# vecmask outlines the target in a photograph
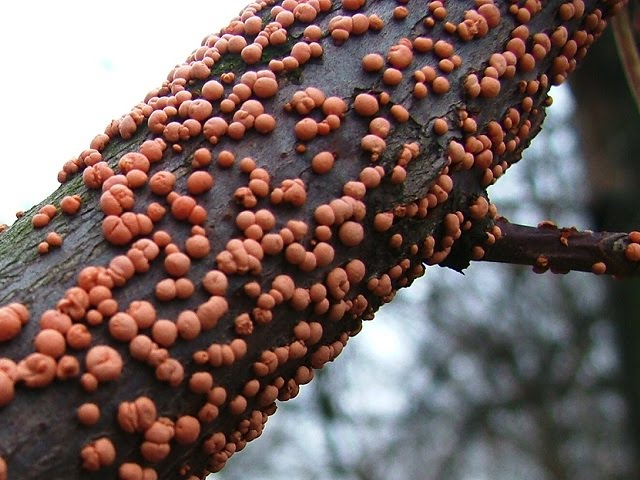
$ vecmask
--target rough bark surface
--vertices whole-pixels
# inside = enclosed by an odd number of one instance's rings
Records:
[[[543,223],[536,227],[524,226],[510,223],[501,217],[495,220],[502,234],[495,244],[487,248],[483,260],[495,262],[531,265],[539,274],[550,270],[556,273],[566,273],[570,271],[579,271],[615,275],[621,277],[637,275],[637,262],[630,262],[625,253],[629,247],[629,234],[605,232],[579,231],[575,228],[560,228],[550,223]]]
[[[336,15],[378,15],[386,23],[382,30],[353,35],[340,46],[327,34],[321,40],[323,55],[278,76],[279,88],[275,96],[262,100],[266,112],[277,118],[277,130],[265,135],[249,129],[240,141],[224,136],[214,145],[202,135],[176,142],[181,148],[168,147],[160,163],[152,165],[149,175],[163,168],[177,176],[176,191],[183,195],[194,151],[207,146],[214,154],[214,162],[208,169],[216,179],[213,188],[196,200],[208,212],[204,227],[213,250],[205,259],[193,260],[188,276],[197,288],[189,299],[159,302],[154,293],[156,283],[167,277],[161,253],[147,273],[138,273],[112,292],[122,312],[136,298],[154,302],[159,318],[175,320],[182,311],[196,309],[211,297],[199,284],[206,273],[219,266],[218,255],[227,250],[230,239],[244,239],[234,220],[246,208],[237,202],[237,188],[247,186],[248,176],[237,167],[241,158],[250,157],[271,175],[271,191],[287,179],[303,180],[307,201],[300,207],[259,197],[255,209],[270,209],[276,217],[275,233],[292,220],[304,221],[309,230],[297,240],[310,252],[315,246],[316,208],[348,195],[352,221],[362,226],[365,237],[355,245],[347,246],[339,238],[339,225],[333,224],[330,243],[335,253],[331,263],[304,271],[284,259],[283,253],[263,256],[259,272],[227,274],[229,311],[215,326],[189,341],[179,339],[167,350],[184,367],[184,381],[173,387],[157,380],[152,366],[131,358],[127,343],[114,341],[107,323],[91,327],[92,345],[112,345],[124,359],[124,370],[116,381],[100,383],[95,393],[87,393],[76,379],[56,380],[44,388],[26,388],[17,378],[15,398],[0,410],[0,458],[6,462],[10,479],[116,478],[120,464],[130,462],[153,468],[160,479],[199,477],[223,467],[227,459],[259,434],[267,415],[275,411],[272,386],[283,401],[296,395],[302,366],[319,367],[339,354],[348,337],[360,331],[362,319],[370,319],[377,308],[423,271],[422,264],[445,263],[460,270],[470,262],[474,247],[485,243],[493,226],[491,207],[483,211],[486,186],[517,160],[541,125],[549,87],[570,71],[602,27],[616,1],[576,1],[570,19],[558,12],[567,1],[546,1],[517,33],[513,31],[523,20],[510,2],[496,2],[502,18],[486,35],[464,42],[445,23],[460,24],[468,11],[488,2],[460,1],[446,3],[446,18],[424,23],[435,14],[424,1],[406,1],[407,18],[394,20],[394,1],[370,0],[357,11],[343,10],[341,1],[333,1],[329,10],[319,13],[315,21],[326,34]],[[33,339],[40,329],[38,320],[46,309],[55,309],[85,266],[107,266],[115,256],[126,254],[129,246],[116,246],[106,242],[101,231],[100,193],[86,188],[77,174],[0,236],[0,305],[18,301],[29,308],[31,319],[16,338],[0,344],[0,356],[18,362],[34,352]],[[216,418],[202,421],[197,442],[186,446],[170,441],[170,455],[155,463],[140,456],[143,433],[125,433],[115,419],[120,403],[145,395],[155,402],[159,416],[175,422],[180,415],[198,416],[208,397],[188,389],[191,374],[207,370],[227,394]],[[273,306],[271,322],[253,322],[253,333],[245,336],[247,354],[225,366],[200,365],[192,359],[195,351],[206,351],[212,343],[226,344],[239,337],[233,321],[244,312],[253,317],[256,300],[246,294],[245,284],[256,281],[264,294],[270,291],[276,275],[289,274],[304,297],[314,284],[328,285],[328,312],[317,302],[303,308],[286,301]],[[563,25],[569,37],[586,37],[567,60],[566,42],[553,46],[529,69],[517,62],[513,76],[500,78],[500,95],[471,95],[465,84],[473,73],[481,79],[493,53],[505,53],[510,37],[525,35],[527,48],[533,50],[535,34],[550,34]],[[341,97],[349,107],[336,130],[306,142],[306,152],[299,153],[293,127],[303,116],[282,110],[294,93],[307,87],[321,88],[325,95]],[[433,51],[415,51],[398,87],[383,84],[380,73],[364,73],[360,60],[372,51],[386,56],[393,45],[419,37],[448,41],[461,60],[461,66],[446,74],[436,68],[440,59]],[[77,216],[56,215],[46,229],[64,235],[63,247],[41,256],[35,253],[44,231],[32,227],[31,218],[45,202],[58,206],[62,197],[79,193],[84,203]],[[265,69],[270,59],[286,57],[294,43],[303,40],[305,23],[297,22],[289,28],[286,44],[265,47],[260,64],[246,65],[237,54],[222,55],[211,69],[211,79],[233,71],[238,79],[245,71]],[[383,154],[376,160],[360,147],[372,119],[358,114],[352,103],[361,92],[373,94],[381,106],[375,116],[389,119],[392,127]],[[143,120],[129,140],[117,136],[118,124],[108,127],[112,137],[101,156],[115,169],[124,152],[136,151],[145,139],[155,138]],[[116,460],[93,473],[81,468],[80,450],[100,437],[109,437],[116,449]],[[412,72],[429,65],[449,81],[449,91],[417,98]],[[304,354],[294,359],[289,353],[296,338],[293,328],[304,320],[322,325],[320,341],[303,343]],[[362,169],[379,165],[385,170],[380,184],[361,197],[344,185],[359,181]],[[169,231],[176,246],[182,248],[193,226],[168,214],[153,229]],[[76,408],[86,401],[100,405],[101,417],[95,427],[82,426],[76,419]],[[314,155],[324,150],[336,154],[335,166],[328,174],[318,175],[309,166]],[[489,132],[491,121],[503,126],[502,137],[475,151],[469,139]],[[354,259],[364,262],[365,276],[352,275],[333,288],[329,277],[342,273]],[[145,187],[135,190],[136,212],[143,212],[152,200],[170,205]],[[255,365],[266,351],[275,351],[280,359],[267,375],[257,376]],[[237,163],[225,170],[214,163],[221,150],[233,151]],[[452,140],[465,147],[475,163],[452,159]],[[406,122],[395,121],[389,109],[402,104],[411,114]],[[377,214],[389,214],[394,221],[388,229],[373,228]],[[487,149],[493,151],[489,169],[474,158]],[[248,406],[236,415],[230,403],[242,395]],[[198,97],[205,79],[188,82],[186,88]],[[248,395],[244,386],[253,379],[259,380],[259,394]],[[433,132],[436,119],[446,120],[449,130],[439,135]],[[78,358],[84,373],[85,350],[65,352]],[[442,196],[442,181],[453,180],[453,189]],[[255,13],[270,22],[270,6]],[[476,129],[463,128],[465,117],[474,119]],[[155,96],[171,95],[166,84]],[[323,116],[316,110],[308,115],[321,122]],[[409,161],[401,160],[412,143]],[[558,65],[557,58],[564,55],[567,65]]]

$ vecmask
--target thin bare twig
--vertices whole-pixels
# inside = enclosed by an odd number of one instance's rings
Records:
[[[495,222],[502,232],[502,236],[490,247],[485,248],[484,261],[529,265],[533,266],[535,271],[542,272],[549,270],[559,273],[565,273],[572,270],[619,276],[639,275],[638,261],[635,261],[635,252],[640,249],[640,245],[636,242],[637,232],[623,233],[580,231],[574,228],[559,228],[549,222],[544,222],[536,227],[513,224],[503,217],[499,217]]]

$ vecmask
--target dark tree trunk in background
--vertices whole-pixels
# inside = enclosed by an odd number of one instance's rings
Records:
[[[584,63],[572,78],[571,85],[576,95],[577,107],[576,117],[587,167],[591,196],[591,211],[596,229],[607,231],[630,230],[637,229],[640,224],[640,172],[639,165],[640,139],[639,131],[640,117],[636,103],[630,92],[618,56],[612,34],[608,30],[601,42],[597,43]],[[632,420],[631,429],[638,452],[637,458],[640,463],[640,324],[638,316],[640,309],[640,282],[636,278],[623,281],[608,282],[609,302],[608,311],[619,332],[618,338],[621,351],[623,383],[626,389],[629,412]]]

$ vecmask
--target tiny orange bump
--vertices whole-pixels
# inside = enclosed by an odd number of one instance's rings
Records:
[[[415,98],[422,99],[428,96],[428,89],[427,87],[424,83],[418,82],[414,85],[413,91],[413,95]]]
[[[191,261],[189,257],[185,254],[180,252],[169,253],[165,259],[164,265],[166,270],[171,276],[176,277],[184,277],[189,270],[191,266]]]
[[[355,246],[361,243],[364,238],[364,231],[362,225],[359,223],[351,221],[347,221],[340,227],[338,235],[342,243],[350,247]]]
[[[96,377],[90,373],[85,373],[80,376],[79,383],[84,390],[89,393],[94,392],[97,390],[99,383]]]
[[[13,400],[15,393],[14,379],[12,379],[8,373],[0,369],[0,407],[4,406],[8,404]],[[2,477],[3,461],[0,456],[0,480]],[[6,463],[5,466],[5,475],[6,473]],[[6,475],[4,478],[6,479]]]
[[[80,364],[78,360],[75,356],[71,355],[63,355],[58,361],[56,371],[56,378],[60,380],[67,380],[73,378],[78,377],[80,373]]]
[[[111,465],[115,461],[116,455],[116,451],[112,442],[106,437],[102,437],[87,445],[82,449],[80,454],[83,468],[90,471],[96,471],[105,466]]]
[[[149,187],[153,193],[157,195],[164,196],[168,194],[172,191],[175,184],[175,175],[168,171],[160,171],[153,174],[149,180]]]
[[[53,329],[43,329],[34,337],[34,346],[36,351],[55,358],[59,358],[65,353],[66,347],[66,343],[64,335],[58,331]]]
[[[121,464],[118,469],[118,478],[121,480],[146,480],[142,468],[138,463],[127,462]]]
[[[18,377],[28,388],[40,388],[48,386],[55,378],[57,366],[55,359],[48,355],[40,353],[32,353],[19,362],[17,369]]]
[[[94,403],[84,403],[77,408],[76,413],[78,419],[80,423],[86,426],[92,426],[96,424],[100,418],[100,408]]]
[[[114,339],[124,342],[129,342],[138,334],[138,326],[135,320],[130,314],[119,312],[110,318],[108,326],[109,332]]]
[[[206,192],[212,188],[213,184],[213,179],[211,175],[207,172],[203,171],[196,171],[189,175],[186,186],[189,193],[193,195],[199,195]]]
[[[390,110],[391,114],[396,121],[400,123],[403,123],[409,120],[410,115],[407,109],[401,105],[397,104],[392,106]]]
[[[63,239],[58,233],[54,232],[49,232],[46,237],[46,241],[50,246],[55,247],[59,247],[63,244]]]
[[[412,63],[413,59],[413,53],[410,47],[411,43],[407,44],[400,43],[392,46],[389,50],[387,57],[388,63],[393,67],[397,69],[402,70],[408,67]]]
[[[318,130],[318,126],[317,122],[313,119],[307,117],[297,122],[294,128],[294,132],[298,140],[303,141],[307,141],[311,140],[317,136]]]
[[[46,242],[40,242],[37,246],[37,252],[41,255],[48,253],[49,249],[49,244]]]
[[[384,59],[381,54],[371,53],[366,55],[362,58],[362,62],[361,62],[363,70],[367,72],[376,72],[382,69],[384,65]]]
[[[278,84],[275,79],[270,77],[265,76],[257,79],[253,86],[253,93],[259,98],[268,98],[274,96],[278,90]]]
[[[180,337],[186,340],[191,340],[195,338],[200,334],[201,328],[200,322],[195,312],[187,310],[180,313],[176,321],[177,332]]]
[[[150,302],[143,300],[133,300],[130,304],[126,312],[135,322],[138,328],[144,329],[152,326],[156,319],[156,311],[154,306]]]
[[[156,368],[155,375],[158,380],[169,383],[172,387],[176,387],[180,385],[184,378],[184,369],[181,363],[177,359],[169,358],[161,362]]]
[[[21,304],[13,303],[0,308],[0,342],[9,340],[16,336],[20,331],[23,324],[28,320],[29,316],[28,310]]]
[[[87,353],[85,360],[87,370],[91,374],[99,381],[109,381],[116,380],[121,374],[123,366],[123,360],[119,353],[111,347],[104,345],[99,345],[91,348]]]
[[[630,243],[625,249],[624,253],[627,260],[634,262],[640,261],[640,244],[636,243]]]
[[[194,235],[188,238],[185,243],[185,250],[188,256],[195,259],[205,258],[210,252],[210,243],[206,236],[197,234],[199,235]]]
[[[162,280],[156,284],[155,291],[156,297],[161,301],[170,301],[176,298],[177,294],[176,283],[174,279],[168,278]]]
[[[437,118],[439,119],[436,119],[433,126],[434,132],[438,135],[443,135],[447,133],[448,131],[448,124],[446,120],[442,118]]]
[[[78,212],[80,208],[81,204],[81,200],[79,195],[75,195],[71,196],[66,196],[61,200],[60,205],[62,212],[68,215],[72,215]]]
[[[65,335],[66,343],[72,348],[76,350],[82,350],[88,348],[90,345],[92,336],[85,324],[73,324],[67,331]]]
[[[438,76],[433,80],[432,85],[433,92],[437,94],[442,94],[447,93],[450,89],[450,84],[448,80],[442,76]]]
[[[255,119],[253,127],[257,131],[262,134],[266,134],[274,130],[276,125],[276,120],[272,115],[265,113],[260,113]]]
[[[342,98],[338,97],[328,97],[325,101],[322,106],[322,110],[324,114],[328,116],[333,114],[341,118],[346,111],[347,107],[345,102]]]
[[[403,20],[407,17],[409,12],[407,8],[403,6],[397,6],[399,7],[395,7],[393,11],[393,15],[394,19],[399,20]]]
[[[383,72],[383,82],[387,85],[392,86],[396,86],[400,84],[402,80],[402,72],[396,68],[390,67]]]
[[[195,168],[208,166],[211,162],[212,158],[212,155],[210,150],[206,148],[198,148],[194,153],[192,161],[192,166]]]
[[[235,156],[232,152],[227,150],[222,150],[218,155],[218,165],[222,168],[229,168],[234,164],[235,160]]]
[[[51,218],[45,213],[36,213],[32,218],[32,224],[34,228],[42,228],[49,224]]]
[[[364,116],[371,116],[378,112],[379,108],[379,103],[375,96],[369,94],[363,93],[357,95],[354,101],[353,105],[355,110],[359,115]]]
[[[39,213],[41,213],[45,214],[51,219],[54,217],[57,211],[55,206],[52,204],[47,204],[45,205],[39,209]]]
[[[187,415],[183,415],[178,418],[175,424],[175,438],[178,443],[183,444],[191,444],[196,441],[200,433],[200,424],[197,418]]]
[[[312,169],[315,173],[320,174],[325,174],[329,172],[333,167],[335,161],[335,157],[332,153],[327,151],[324,151],[319,153],[314,156],[311,163]]]

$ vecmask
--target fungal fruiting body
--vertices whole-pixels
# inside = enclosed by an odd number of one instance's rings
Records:
[[[72,397],[80,449],[62,454],[60,462],[82,465],[75,478],[88,474],[124,478],[199,478],[223,468],[229,458],[260,434],[277,401],[293,398],[318,368],[333,360],[378,308],[425,271],[423,265],[447,262],[460,245],[463,259],[479,259],[501,234],[485,191],[515,162],[540,127],[550,85],[563,82],[622,3],[614,1],[530,2],[496,2],[492,0],[375,2],[363,0],[258,0],[219,33],[211,35],[142,102],[113,122],[74,160],[66,163],[57,178],[75,191],[36,210],[30,219],[33,228],[46,230],[41,262],[54,262],[71,245],[82,245],[81,236],[90,237],[77,213],[90,206],[102,215],[97,227],[107,247],[88,255],[73,279],[56,277],[58,292],[27,307],[17,301],[0,308],[0,350],[0,409],[17,401],[25,388],[41,388],[42,394],[77,381],[83,393]],[[164,460],[187,446],[196,452],[180,466]],[[64,432],[64,423],[35,414],[25,429],[53,423]],[[626,247],[627,258],[640,260],[637,238]],[[28,478],[28,472],[15,465],[17,478]],[[10,451],[0,438],[0,459]],[[593,270],[603,274],[607,265],[593,265]]]

